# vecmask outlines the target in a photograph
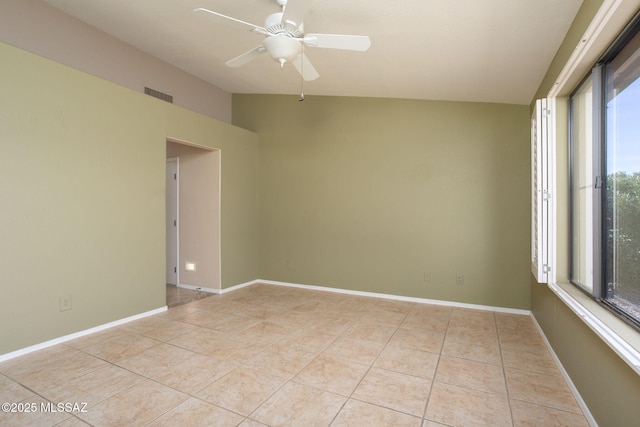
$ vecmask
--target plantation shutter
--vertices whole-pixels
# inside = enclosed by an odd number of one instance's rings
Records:
[[[553,154],[555,149],[554,136],[553,116],[551,111],[552,103],[550,99],[541,99],[536,101],[535,109],[532,116],[531,135],[531,195],[532,199],[531,226],[532,233],[531,240],[531,269],[538,283],[549,283],[553,248],[552,234],[553,228],[552,205],[553,201],[552,192],[554,188],[554,171]]]

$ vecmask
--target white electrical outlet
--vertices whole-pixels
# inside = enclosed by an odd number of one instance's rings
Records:
[[[185,270],[187,271],[191,271],[195,272],[196,270],[196,263],[192,262],[185,262]]]

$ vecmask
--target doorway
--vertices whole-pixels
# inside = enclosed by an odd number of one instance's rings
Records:
[[[166,159],[166,174],[165,178],[166,186],[166,284],[177,286],[179,282],[178,261],[179,261],[178,230],[179,198],[178,187],[179,158],[174,157]]]
[[[219,292],[221,287],[220,214],[220,184],[221,180],[220,165],[221,153],[218,149],[196,145],[183,141],[167,139],[166,146],[166,193],[166,251],[167,305],[170,303],[169,295],[180,295],[179,302],[172,299],[173,303],[183,303],[182,295],[189,300]],[[200,296],[187,291],[196,291]]]

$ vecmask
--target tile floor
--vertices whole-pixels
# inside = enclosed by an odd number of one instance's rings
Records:
[[[214,295],[212,293],[182,288],[175,285],[166,284],[166,299],[168,307],[173,307],[204,298]]]
[[[0,425],[119,426],[123,425],[150,426],[198,425],[215,426],[443,426],[587,426],[588,424],[530,318],[526,316],[371,298],[267,285],[254,285],[236,291],[191,302],[159,314],[0,363],[0,398],[1,402],[44,403],[86,403],[85,412],[0,413]]]

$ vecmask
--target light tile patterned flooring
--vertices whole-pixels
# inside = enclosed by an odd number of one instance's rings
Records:
[[[0,402],[36,403],[87,402],[86,413],[0,413],[0,425],[120,426],[125,425],[173,426],[177,425],[236,426],[444,426],[584,426],[588,424],[529,316],[397,301],[259,284],[185,304],[159,314],[0,363]]]
[[[212,293],[201,291],[187,289],[167,284],[166,287],[166,301],[168,307],[173,307],[204,298],[214,295]]]

